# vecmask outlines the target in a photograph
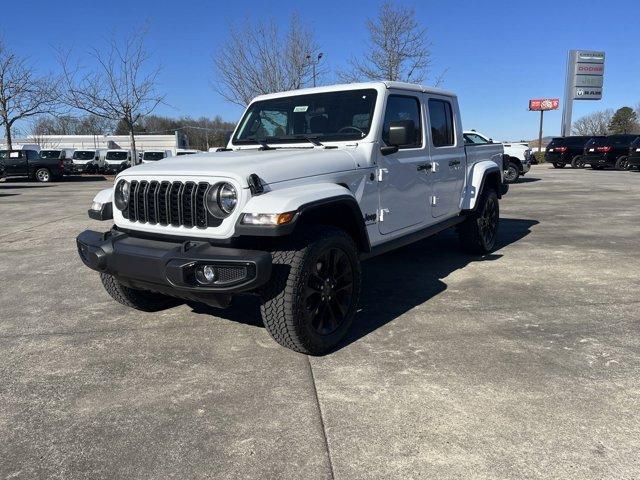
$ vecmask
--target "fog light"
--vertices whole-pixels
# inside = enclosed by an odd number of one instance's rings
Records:
[[[204,284],[210,284],[214,282],[217,278],[216,271],[214,267],[210,265],[205,265],[197,269],[196,273],[196,277],[199,283]]]
[[[91,206],[91,210],[97,211],[101,211],[103,206],[103,204],[99,202],[94,201]]]

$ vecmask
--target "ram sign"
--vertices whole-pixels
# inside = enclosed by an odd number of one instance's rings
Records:
[[[554,110],[558,109],[559,105],[559,99],[533,99],[529,100],[529,111],[539,111]]]

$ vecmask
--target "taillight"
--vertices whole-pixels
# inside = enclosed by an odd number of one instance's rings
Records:
[[[608,152],[613,148],[610,146],[603,146],[601,147],[597,147],[597,151],[600,152]]]
[[[563,153],[567,150],[567,147],[556,147],[555,146],[554,151],[558,152]]]

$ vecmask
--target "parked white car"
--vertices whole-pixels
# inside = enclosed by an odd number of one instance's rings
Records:
[[[142,154],[141,163],[148,163],[156,161],[172,156],[171,150],[145,150]]]
[[[532,150],[528,145],[517,143],[509,143],[503,142],[504,153],[507,157],[507,161],[505,165],[504,179],[506,183],[513,183],[517,181],[519,177],[526,174],[531,169],[532,154]],[[467,144],[480,144],[493,143],[493,140],[487,136],[475,130],[464,131],[464,139]]]
[[[107,150],[105,149],[78,149],[73,152],[71,165],[67,166],[73,173],[96,173],[100,171],[104,168],[105,158]]]
[[[133,167],[118,174],[114,188],[101,191],[93,200],[89,217],[116,223],[108,232],[85,231],[77,237],[78,252],[85,265],[99,272],[105,289],[119,303],[148,312],[167,307],[178,297],[225,307],[236,293],[259,295],[265,328],[278,343],[299,352],[321,354],[334,349],[347,333],[359,304],[361,261],[456,226],[463,248],[481,255],[492,251],[497,244],[502,178],[503,147],[499,144],[465,146],[457,96],[441,90],[399,82],[378,82],[312,88],[257,97],[246,110],[224,152],[204,153],[175,161],[160,161]]]

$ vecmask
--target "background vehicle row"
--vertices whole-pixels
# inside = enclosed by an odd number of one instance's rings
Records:
[[[594,169],[614,168],[618,170],[625,170],[636,165],[636,159],[640,154],[640,136],[636,134],[618,134],[605,136],[575,136],[554,138],[547,146],[544,159],[556,168],[564,168],[567,164],[574,168],[582,168],[589,165]]]

